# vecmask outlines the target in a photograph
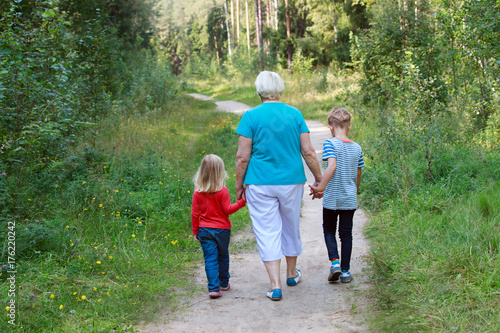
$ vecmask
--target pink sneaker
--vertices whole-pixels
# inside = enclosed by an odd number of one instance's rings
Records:
[[[220,290],[225,291],[229,290],[230,288],[230,284],[228,283],[227,287],[220,287]]]
[[[222,292],[221,291],[215,292],[217,291],[212,291],[208,293],[209,297],[212,298],[217,298],[223,296]]]

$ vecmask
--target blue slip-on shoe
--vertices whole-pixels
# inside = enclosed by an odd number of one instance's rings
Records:
[[[282,298],[282,293],[281,289],[277,289],[279,288],[273,290],[269,290],[267,293],[267,297],[274,301],[280,301]]]
[[[351,282],[353,278],[350,272],[348,271],[343,271],[340,276],[340,279],[342,283],[347,283]]]
[[[301,272],[300,270],[296,268],[297,275],[295,277],[291,278],[287,278],[287,280],[286,282],[288,286],[293,286],[297,285],[300,280],[301,276]]]
[[[341,269],[340,264],[337,263],[330,266],[330,271],[328,277],[328,281],[333,282],[338,280],[341,274]]]

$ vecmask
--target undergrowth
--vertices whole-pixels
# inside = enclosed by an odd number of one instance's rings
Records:
[[[371,218],[366,233],[372,243],[373,287],[371,294],[374,309],[372,322],[374,330],[390,332],[498,332],[500,319],[497,309],[500,299],[498,294],[500,265],[500,161],[498,151],[485,141],[481,131],[463,120],[461,106],[451,101],[447,106],[436,102],[423,114],[421,106],[415,104],[422,95],[410,100],[405,91],[399,92],[393,105],[365,105],[361,98],[370,92],[360,92],[359,79],[356,74],[347,72],[293,73],[279,71],[287,87],[280,100],[299,108],[307,119],[314,119],[325,123],[329,110],[334,106],[346,107],[353,115],[350,138],[362,145],[366,165],[360,190],[360,206],[368,211]],[[221,86],[214,82],[200,81],[201,91],[219,99],[232,99],[242,91],[248,94],[255,91],[253,81],[232,83],[228,78]],[[409,77],[407,88],[414,84]],[[258,100],[249,106],[260,104]]]
[[[227,182],[229,188],[234,188],[234,157],[237,145],[237,137],[234,132],[238,116],[214,112],[214,103],[196,101],[180,97],[170,100],[167,107],[140,116],[124,112],[111,116],[103,125],[97,138],[79,146],[66,158],[39,172],[29,185],[15,187],[20,181],[13,174],[2,177],[2,188],[8,189],[10,204],[9,216],[2,217],[1,223],[16,222],[17,296],[16,324],[28,332],[98,332],[130,329],[141,320],[151,320],[159,309],[173,309],[181,293],[191,293],[201,287],[191,285],[190,279],[186,278],[194,265],[203,263],[200,247],[191,237],[190,207],[193,188],[191,180],[204,154],[213,153],[223,157],[230,177]],[[244,209],[231,217],[236,230],[243,228],[248,220]],[[9,275],[5,266],[0,277],[3,281],[0,291],[5,296],[10,284],[5,280]],[[2,243],[2,264],[7,265],[7,242]],[[6,331],[10,327],[4,319],[0,324],[0,331]],[[6,240],[6,228],[2,228],[2,238]]]

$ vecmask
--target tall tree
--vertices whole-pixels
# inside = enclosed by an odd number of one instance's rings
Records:
[[[237,0],[237,42],[239,48],[240,42],[240,0]]]
[[[278,0],[274,0],[274,6],[275,22],[275,29],[277,32],[278,28]]]
[[[227,0],[225,0],[224,4],[225,18],[226,28],[227,32],[228,44],[228,51],[230,58],[231,56],[231,34],[229,26],[228,12],[227,9]]]
[[[314,57],[318,65],[327,65],[334,61],[338,63],[343,63],[350,62],[350,34],[357,35],[363,30],[369,28],[365,5],[358,1],[350,0],[308,0],[304,8],[308,13],[308,25],[307,30],[309,34],[299,41],[299,46],[306,55],[310,57]]]
[[[209,49],[216,57],[218,64],[220,64],[221,59],[224,54],[224,44],[226,40],[226,29],[224,28],[225,22],[225,16],[223,10],[218,6],[214,4],[209,13],[207,20],[207,31],[209,35],[209,39],[208,43]]]
[[[255,0],[255,4],[256,22],[256,33],[257,45],[260,52],[262,52],[263,48],[262,26],[262,5],[261,0]]]
[[[251,51],[250,40],[250,34],[249,17],[249,13],[248,0],[245,0],[246,10],[246,27],[247,41],[248,57],[250,58]]]
[[[233,43],[233,47],[235,43],[235,25],[234,18],[234,0],[231,0],[231,34],[232,38],[231,39]]]
[[[293,53],[291,41],[291,24],[289,12],[289,0],[285,0],[285,7],[286,23],[286,27],[287,47],[287,57],[288,69],[292,68],[291,67],[292,59],[292,53]]]

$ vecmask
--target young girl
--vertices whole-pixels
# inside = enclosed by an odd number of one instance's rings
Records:
[[[229,278],[229,249],[231,223],[228,217],[246,205],[244,197],[239,200],[234,204],[231,204],[228,188],[224,186],[224,182],[227,176],[222,159],[215,155],[211,154],[204,157],[198,170],[194,178],[195,190],[193,195],[191,216],[194,239],[200,243],[203,250],[205,262],[205,269],[208,281],[209,297],[214,298],[223,296],[221,290],[225,291],[230,289]]]

